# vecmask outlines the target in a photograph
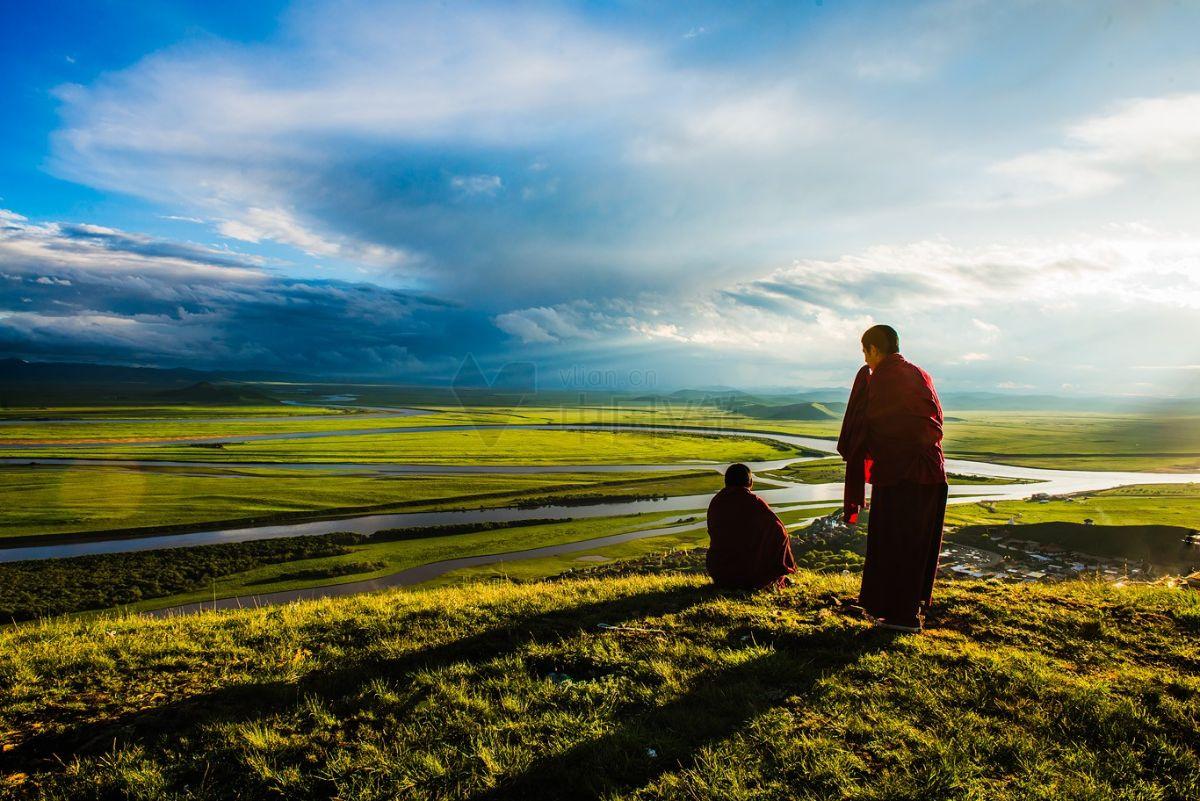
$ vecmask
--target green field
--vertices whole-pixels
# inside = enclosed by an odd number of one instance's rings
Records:
[[[672,495],[708,495],[720,488],[715,471],[686,471],[687,462],[754,461],[795,457],[802,451],[775,442],[699,433],[667,434],[630,428],[623,431],[467,429],[232,443],[210,448],[114,441],[75,451],[52,445],[5,451],[4,455],[70,455],[205,462],[212,467],[11,465],[0,467],[0,540],[43,535],[60,538],[103,532],[162,533],[221,525],[246,525],[377,513],[491,506],[587,503]],[[717,426],[834,435],[837,421],[763,421],[697,405],[580,405],[556,407],[429,407],[429,416],[384,418],[305,407],[99,407],[93,420],[85,407],[40,410],[37,414],[82,417],[85,422],[64,426],[32,421],[0,427],[0,436],[11,442],[46,438],[131,440],[350,430],[378,427],[479,424],[591,424]],[[1166,421],[1122,415],[967,412],[947,425],[947,447],[973,449],[959,454],[1002,461],[1089,459],[1128,469],[1136,459],[1165,464],[1143,447],[1186,449],[1195,446],[1191,417]],[[498,533],[448,540],[444,552],[437,543],[373,543],[337,557],[274,565],[219,580],[207,596],[270,591],[382,575],[481,543],[503,552],[604,534],[634,523],[620,517],[522,530],[513,543]],[[1099,556],[1128,542],[1161,553],[1168,537],[1152,525],[1196,527],[1200,493],[1195,485],[1163,485],[1097,493],[1088,498],[1042,505],[1010,500],[990,506],[952,504],[946,521],[954,525],[994,526],[1017,514],[1021,523],[1057,522],[1144,527],[1111,535],[1112,547],[1097,546]],[[319,462],[509,465],[680,463],[680,473],[393,475],[363,470],[331,473],[270,467],[270,463]],[[700,530],[566,556],[468,571],[464,577],[508,575],[532,580],[593,563],[582,556],[617,560],[700,544],[706,535]],[[795,465],[760,477],[807,483],[840,483],[844,467],[833,457]],[[831,510],[828,504],[788,510],[781,517],[790,525]],[[952,483],[996,484],[1002,479],[952,476]],[[1157,437],[1169,422],[1177,435],[1168,441]],[[315,411],[327,411],[326,419],[293,419]],[[1078,535],[1054,530],[1054,536],[1075,542]],[[173,597],[172,603],[198,599],[194,595]]]
[[[981,504],[960,504],[947,507],[946,523],[960,527],[952,536],[957,540],[986,547],[997,539],[1012,538],[1059,546],[1069,551],[1126,561],[1132,565],[1150,564],[1173,573],[1188,573],[1200,568],[1200,548],[1183,544],[1184,536],[1200,527],[1200,484],[1176,484],[1172,485],[1133,485],[1042,503],[1011,501]],[[1085,519],[1093,520],[1093,524],[1083,525]],[[1015,518],[1017,525],[1006,525]]]
[[[424,414],[405,416],[381,416],[369,410],[287,406],[271,407],[128,407],[116,411],[102,407],[91,410],[78,407],[41,411],[36,417],[78,418],[70,424],[40,422],[36,419],[0,426],[0,444],[122,442],[210,438],[267,434],[445,426],[561,425],[577,424],[636,425],[740,426],[752,419],[712,409],[680,409],[672,412],[651,407],[589,406],[567,407],[492,407],[420,406]],[[326,417],[320,420],[269,419],[306,416],[310,413]],[[15,420],[23,417],[10,411],[7,416]],[[248,409],[246,416],[237,414],[239,409]],[[243,416],[260,419],[239,420]]]
[[[946,521],[948,525],[976,524],[981,525],[1005,524],[1012,516],[1020,524],[1059,521],[1080,523],[1091,518],[1096,524],[1108,525],[1158,524],[1200,529],[1200,483],[1135,485],[1076,495],[1068,499],[1039,503],[1021,500],[990,502],[983,504],[955,504],[948,507]]]
[[[7,793],[46,799],[211,797],[492,799],[651,798],[1141,799],[1196,798],[1200,790],[1195,724],[1200,715],[1200,594],[1162,588],[1109,586],[1084,582],[1011,587],[958,581],[941,588],[926,636],[890,635],[838,611],[837,600],[855,592],[856,579],[807,573],[781,593],[719,594],[696,575],[647,575],[386,593],[153,622],[136,616],[22,625],[0,633],[0,729]]]
[[[147,458],[196,457],[196,449],[113,449],[122,443],[287,433],[454,425],[581,424],[640,426],[663,425],[730,428],[836,438],[840,424],[838,420],[805,421],[765,420],[690,403],[660,404],[529,406],[531,407],[420,405],[431,414],[409,417],[371,417],[346,410],[288,406],[268,407],[131,407],[114,410],[103,406],[91,411],[80,407],[39,411],[42,416],[60,415],[84,418],[86,422],[70,425],[25,424],[0,426],[0,443],[108,443],[107,447],[88,450],[89,454],[143,455]],[[1105,470],[1200,471],[1200,416],[1052,412],[954,411],[946,425],[945,450],[954,457],[1038,467]],[[361,438],[342,438],[319,445],[314,442],[251,443],[226,448],[243,460],[344,459],[362,449],[364,458],[404,458],[407,446],[398,446],[386,435]],[[325,413],[328,420],[270,420],[265,417]],[[13,454],[54,455],[52,447],[31,447]],[[496,458],[488,449],[469,448],[466,458]],[[147,419],[137,422],[102,422],[101,417],[116,418],[133,415]],[[537,449],[512,451],[510,458],[538,458]],[[250,416],[265,419],[208,421],[202,418]],[[419,460],[429,444],[413,442]],[[480,436],[492,442],[495,432],[485,432]],[[446,444],[457,447],[464,441],[451,439]],[[435,441],[450,432],[433,435]],[[10,409],[8,417],[20,416]],[[681,455],[677,458],[708,458]]]
[[[584,492],[591,496],[608,497],[696,494],[714,492],[721,484],[720,476],[711,471],[681,471],[677,473],[497,474],[328,474],[316,471],[263,468],[199,468],[37,465],[33,466],[0,465],[0,539],[28,535],[130,529],[149,529],[221,521],[274,520],[373,513],[407,506],[407,510],[505,505],[530,497],[561,502]]]
[[[845,477],[846,463],[839,457],[822,459],[790,465],[782,469],[772,470],[759,475],[763,478],[776,478],[792,482],[811,484],[842,483]],[[1029,480],[948,473],[948,484],[987,485],[1025,483],[1035,483]]]
[[[433,586],[483,580],[509,580],[528,581],[559,575],[610,561],[620,561],[693,548],[708,544],[708,535],[702,512],[694,517],[698,528],[692,530],[640,539],[631,542],[597,548],[572,554],[488,565],[453,571],[427,584]],[[781,515],[781,519],[792,528],[800,521],[834,512],[836,507],[824,506],[814,506]]]
[[[109,445],[70,452],[50,446],[7,449],[2,455],[19,458],[50,458],[64,455],[123,459],[258,463],[301,462],[325,463],[338,462],[395,462],[428,464],[625,464],[700,461],[718,462],[770,460],[802,455],[801,450],[772,441],[688,433],[528,430],[507,429],[482,431],[452,430],[233,443],[216,448],[181,445]]]
[[[7,422],[0,429],[0,444],[13,445],[29,444],[38,445],[115,444],[187,439],[200,442],[216,438],[299,433],[330,432],[436,426],[503,425],[511,422],[511,415],[504,413],[465,414],[451,410],[443,412],[430,409],[425,414],[405,416],[379,416],[375,413],[332,412],[325,414],[316,409],[318,419],[303,419],[311,416],[305,412],[289,415],[249,415],[250,419],[239,419],[239,415],[210,415],[207,408],[193,408],[194,416],[183,414],[158,418],[148,413],[135,420],[91,418],[69,423],[58,423],[31,421]],[[223,407],[232,412],[236,407]]]
[[[708,536],[701,516],[697,516],[698,528],[673,534],[657,536],[565,555],[513,561],[455,570],[421,586],[461,585],[482,581],[533,581],[587,569],[608,561],[632,559],[654,554],[668,554],[675,551],[693,548],[708,542]]]
[[[1035,467],[1099,470],[1200,471],[1200,415],[1107,414],[1076,412],[955,411],[946,413],[953,419],[945,424],[944,448],[949,455],[959,458]],[[673,419],[677,424],[735,428],[836,439],[840,428],[839,420],[815,421],[762,420],[716,410],[679,405],[654,410],[561,409],[554,422],[594,422],[661,423]]]
[[[258,594],[358,581],[389,575],[412,567],[455,558],[515,551],[596,538],[657,527],[680,516],[680,513],[654,513],[614,517],[581,519],[515,527],[503,527],[482,531],[406,540],[375,542],[350,546],[348,554],[265,565],[255,569],[218,578],[205,589],[141,602],[125,607],[130,611],[155,609],[228,597]],[[342,564],[378,562],[383,566],[371,571],[317,580],[288,576],[300,570],[326,571]]]

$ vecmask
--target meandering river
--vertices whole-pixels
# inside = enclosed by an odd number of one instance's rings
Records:
[[[188,533],[0,549],[0,562],[158,549],[344,531],[371,533],[383,529],[479,522],[506,522],[539,518],[566,519],[701,510],[707,506],[709,495],[692,495],[650,500],[610,502],[585,505],[551,505],[530,510],[510,507],[369,515],[286,524],[219,528]],[[1036,485],[1020,484],[956,485],[950,487],[951,502],[1021,498],[1035,491],[1056,494],[1100,490],[1128,484],[1200,482],[1200,474],[1055,470],[952,459],[946,460],[949,472],[1037,481]],[[674,463],[670,464],[568,465],[479,465],[271,463],[271,467],[318,470],[372,470],[429,474],[444,473],[526,473],[679,471],[688,468],[722,470],[724,464]],[[840,500],[841,484],[806,484],[774,482],[775,486],[759,491],[775,508]],[[705,429],[699,433],[773,440],[824,453],[834,453],[834,442],[830,439],[736,429]],[[97,459],[37,459],[32,462],[52,464],[103,464],[208,468],[242,466],[246,463]],[[516,426],[474,426],[480,428],[559,430],[614,430],[611,426],[520,425]],[[812,457],[801,457],[749,463],[754,472],[773,471]],[[643,427],[617,429],[642,432],[697,433],[695,428],[665,426]],[[299,434],[260,435],[270,439],[304,438],[316,433],[344,437],[348,432],[303,432]],[[397,428],[396,433],[427,431],[435,427]],[[30,459],[3,459],[10,463],[30,463]],[[655,536],[647,532],[638,532],[628,537]]]

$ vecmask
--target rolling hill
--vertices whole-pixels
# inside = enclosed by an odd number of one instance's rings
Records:
[[[756,594],[715,592],[696,571],[701,562],[663,570],[662,560],[646,559],[621,572],[523,584],[507,582],[378,594],[164,620],[116,616],[21,625],[0,631],[0,715],[7,797],[58,799],[141,797],[524,799],[788,798],[1009,799],[1195,798],[1200,790],[1200,759],[1195,724],[1200,717],[1200,595],[1188,590],[1081,583],[1003,586],[966,582],[941,585],[927,633],[916,637],[873,630],[843,605],[857,579],[803,572],[790,589]]]

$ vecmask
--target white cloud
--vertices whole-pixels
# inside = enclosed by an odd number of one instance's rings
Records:
[[[592,337],[592,332],[583,327],[583,316],[580,310],[588,308],[586,303],[558,308],[536,307],[508,312],[496,316],[493,321],[497,327],[526,344],[560,342],[573,339],[588,339]]]
[[[498,204],[554,197],[562,202],[561,227],[597,228],[626,209],[633,224],[619,220],[568,262],[555,261],[575,282],[619,270],[632,279],[650,274],[629,263],[648,251],[644,239],[680,235],[656,224],[655,216],[671,215],[673,228],[688,221],[655,195],[679,190],[689,203],[723,205],[729,176],[770,206],[755,175],[779,179],[778,158],[793,160],[831,133],[830,109],[813,97],[822,82],[789,67],[769,74],[679,60],[668,41],[599,24],[587,15],[542,6],[491,8],[484,5],[314,3],[286,16],[287,29],[274,40],[252,46],[209,39],[162,50],[123,70],[105,73],[92,84],[58,87],[63,124],[53,137],[52,167],[59,175],[100,188],[133,194],[214,222],[222,234],[249,242],[277,242],[326,259],[395,261],[419,253],[423,273],[484,291],[508,287],[491,276],[531,267],[530,255],[582,249],[577,231],[554,231],[541,220],[513,219],[509,226],[463,226],[431,184],[454,199],[495,196]],[[650,166],[705,184],[694,191],[656,174]],[[501,172],[526,165],[546,178],[526,183],[527,172]],[[728,238],[726,228],[708,225],[706,238]],[[710,249],[690,230],[684,235],[695,250]],[[475,173],[464,166],[492,160],[496,163]],[[796,193],[781,181],[773,193]]]
[[[874,81],[897,82],[909,82],[919,80],[928,74],[927,66],[909,58],[899,57],[889,59],[864,56],[859,59],[855,66],[855,73],[861,78]]]
[[[292,212],[279,208],[269,209],[250,207],[237,219],[220,220],[217,224],[218,232],[227,237],[253,243],[269,240],[294,247],[312,256],[335,257],[379,267],[396,267],[415,263],[419,259],[404,250],[350,240],[344,237],[327,237],[314,232],[301,223]]]
[[[92,348],[129,350],[152,356],[174,354],[211,344],[212,332],[205,327],[181,325],[179,319],[172,316],[146,314],[120,315],[92,310],[79,310],[67,315],[54,315],[32,312],[13,312],[5,315],[2,330],[8,339],[17,335],[26,345],[46,349],[71,346],[85,341]]]
[[[1001,334],[1001,328],[997,325],[987,322],[978,318],[972,318],[971,323],[982,335],[981,337],[983,342],[992,342]]]
[[[503,185],[500,177],[496,175],[479,174],[475,175],[460,175],[452,176],[450,186],[465,196],[483,195],[494,196],[501,190]]]
[[[688,161],[735,157],[760,160],[811,145],[830,132],[832,125],[827,112],[814,102],[807,100],[794,84],[781,83],[751,89],[731,87],[703,99],[681,105],[676,113],[651,129],[632,138],[626,149],[629,160],[641,164],[670,164]]]
[[[261,266],[259,260],[225,249],[158,239],[103,226],[31,222],[15,213],[0,211],[0,273],[5,285],[0,294],[0,350],[26,357],[191,365],[204,367],[308,370],[375,375],[428,369],[417,352],[435,351],[441,356],[455,345],[429,335],[465,316],[461,310],[436,298],[367,284],[281,277]]]
[[[60,223],[34,223],[10,211],[0,210],[0,262],[5,268],[36,283],[47,285],[70,286],[72,274],[79,272],[113,276],[139,274],[165,279],[205,279],[252,282],[264,280],[263,261],[257,257],[195,244],[170,242],[96,225]],[[62,274],[53,276],[43,275],[50,268]]]
[[[729,288],[678,290],[670,294],[644,293],[635,298],[592,299],[511,311],[494,318],[499,328],[527,345],[557,345],[589,339],[606,350],[661,344],[712,357],[714,365],[747,358],[763,374],[800,365],[814,370],[854,360],[860,333],[876,321],[897,325],[905,352],[917,353],[926,368],[978,382],[974,387],[1018,389],[1058,385],[1064,372],[1097,374],[1086,378],[1089,391],[1110,392],[1095,369],[1061,358],[1084,340],[1106,350],[1110,371],[1137,364],[1148,348],[1172,357],[1190,347],[1173,333],[1200,309],[1200,239],[1124,227],[1068,241],[1007,243],[967,248],[944,241],[879,246],[830,260],[805,260]],[[998,323],[981,319],[981,310]]]
[[[330,133],[389,141],[509,143],[515,138],[541,138],[541,122],[548,113],[565,122],[583,107],[592,110],[647,94],[661,85],[664,66],[647,47],[596,30],[567,15],[498,9],[376,5],[357,9],[315,6],[294,18],[290,37],[263,52],[220,42],[165,51],[89,87],[70,85],[59,90],[69,122],[58,141],[63,168],[106,182],[120,180],[110,169],[128,156],[175,154],[218,159],[230,153],[258,152],[265,156],[308,155],[313,139]]]
[[[1020,193],[1018,197],[1024,202],[1097,194],[1119,187],[1132,175],[1164,164],[1200,161],[1200,94],[1179,94],[1168,96],[1125,100],[1107,113],[1091,117],[1071,125],[1063,132],[1067,144],[1025,153],[995,164],[992,171],[1003,176],[1019,179],[1037,191]]]

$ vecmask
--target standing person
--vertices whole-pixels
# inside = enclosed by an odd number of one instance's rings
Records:
[[[843,422],[837,449],[847,463],[845,491],[845,521],[853,525],[865,500],[865,482],[872,484],[867,549],[859,603],[881,626],[919,633],[932,595],[941,543],[948,490],[942,449],[943,413],[931,376],[899,354],[899,336],[891,326],[875,325],[864,333],[861,340],[865,364],[856,377]]]
[[[710,546],[706,558],[707,571],[716,586],[731,589],[756,589],[782,585],[785,576],[795,571],[787,529],[762,498],[751,491],[754,476],[745,464],[733,464],[725,471],[725,487],[714,496],[708,508],[707,526],[710,537]]]

